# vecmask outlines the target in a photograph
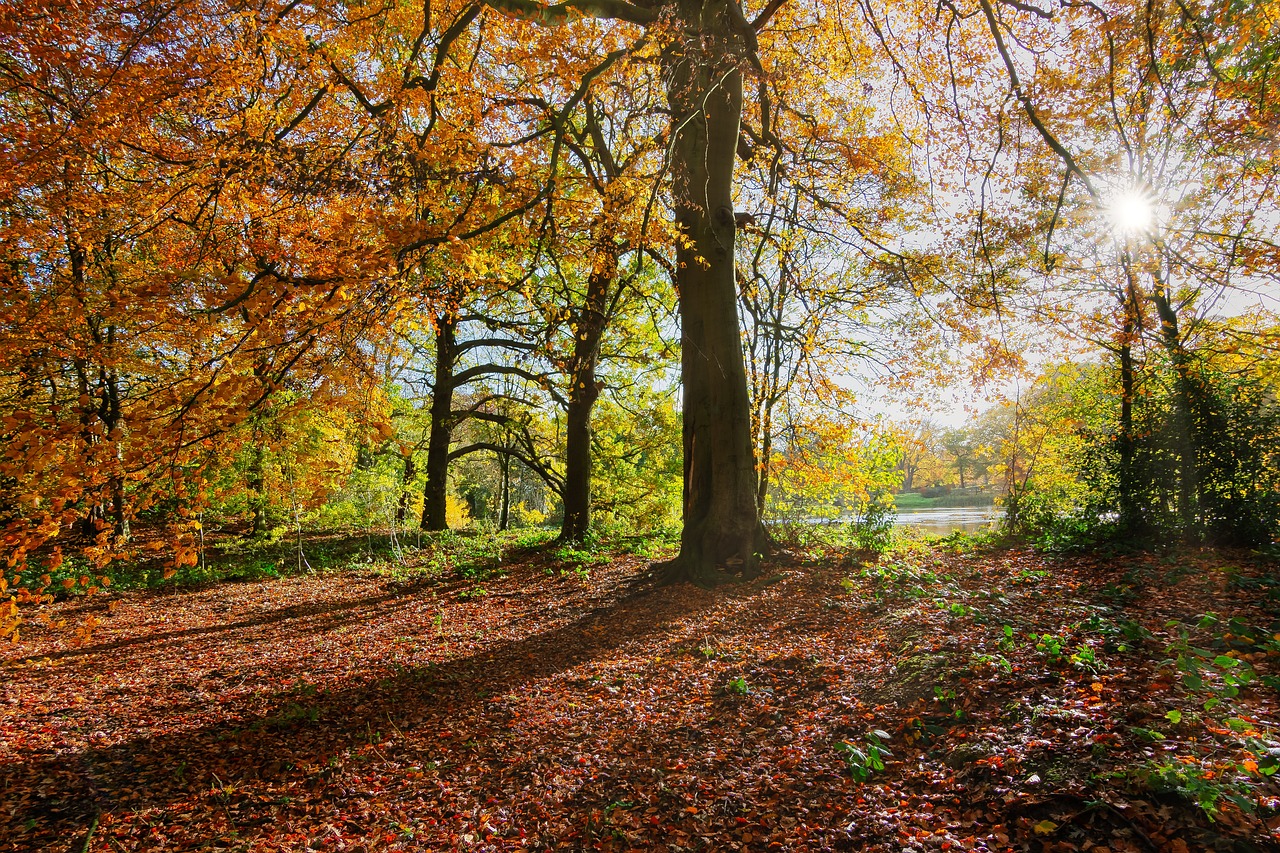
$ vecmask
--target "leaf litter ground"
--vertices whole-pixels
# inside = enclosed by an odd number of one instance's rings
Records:
[[[1276,690],[1280,659],[1268,566],[1221,552],[1049,559],[1025,549],[964,553],[920,547],[865,565],[784,552],[756,582],[712,591],[645,584],[646,561],[625,555],[574,573],[549,552],[525,554],[485,580],[350,572],[215,586],[179,594],[121,593],[53,604],[51,622],[94,609],[103,623],[81,648],[68,648],[66,631],[32,628],[0,672],[0,851],[563,850],[1173,851],[1280,849]]]

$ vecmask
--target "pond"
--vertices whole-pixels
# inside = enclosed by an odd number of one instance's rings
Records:
[[[912,527],[930,535],[946,535],[958,530],[966,532],[975,532],[991,526],[1004,517],[1004,507],[987,506],[972,508],[932,508],[898,512],[896,519],[897,526]]]

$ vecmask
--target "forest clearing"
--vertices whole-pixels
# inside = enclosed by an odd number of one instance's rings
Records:
[[[1273,565],[1247,555],[1193,551],[1049,558],[1025,549],[992,547],[959,538],[903,548],[865,564],[834,552],[782,552],[757,582],[714,589],[652,585],[648,558],[622,552],[576,552],[513,541],[505,558],[434,566],[356,563],[345,571],[68,599],[50,608],[53,620],[97,612],[103,622],[83,646],[69,649],[57,633],[33,627],[20,656],[4,662],[0,782],[6,850],[743,850],[1228,851],[1276,849],[1280,832],[1278,699],[1280,653]]]

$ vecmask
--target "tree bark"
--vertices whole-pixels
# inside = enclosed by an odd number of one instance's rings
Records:
[[[455,383],[454,370],[457,357],[456,330],[457,319],[450,315],[436,317],[436,360],[431,409],[431,420],[425,473],[424,500],[421,528],[426,531],[447,531],[447,486],[449,461],[449,447],[452,437],[453,415],[452,410],[453,394]]]
[[[1134,535],[1141,532],[1143,525],[1139,508],[1139,494],[1140,486],[1136,464],[1136,443],[1133,413],[1136,385],[1136,371],[1133,353],[1133,344],[1137,337],[1139,325],[1139,305],[1132,271],[1126,262],[1127,286],[1122,301],[1123,314],[1121,335],[1117,352],[1120,373],[1121,407],[1117,441],[1119,458],[1117,482],[1120,526],[1122,535]]]
[[[113,449],[111,461],[113,468],[109,484],[112,509],[113,529],[116,545],[121,546],[129,542],[131,535],[128,500],[125,487],[122,433],[125,425],[120,390],[119,378],[114,368],[101,370],[104,395],[102,418],[107,437],[111,441]],[[113,347],[115,342],[115,328],[108,329],[108,345]]]
[[[249,508],[251,512],[250,536],[255,537],[261,534],[265,528],[266,519],[265,514],[266,501],[264,467],[265,452],[262,445],[263,440],[259,431],[255,428],[252,438],[251,456],[246,471],[246,483]]]
[[[1177,314],[1168,298],[1164,281],[1157,279],[1157,285],[1152,294],[1152,299],[1161,322],[1161,339],[1173,370],[1174,443],[1179,462],[1178,483],[1178,517],[1183,536],[1197,540],[1202,534],[1199,518],[1200,476],[1197,448],[1199,444],[1193,408],[1197,397],[1191,355],[1182,343]]]
[[[500,482],[500,504],[498,530],[503,531],[509,530],[510,512],[510,493],[511,457],[509,453],[500,454],[501,477]]]
[[[673,120],[671,164],[675,218],[682,237],[677,249],[677,284],[682,331],[684,493],[681,554],[665,568],[664,579],[711,586],[736,576],[751,578],[759,575],[759,548],[765,540],[756,502],[758,483],[750,429],[750,407],[737,304],[734,247],[736,228],[732,196],[732,182],[742,107],[743,35],[736,32],[726,2],[683,0],[678,5],[683,35],[663,55]]]
[[[407,518],[410,501],[410,487],[417,474],[412,448],[403,458],[402,485],[397,507],[396,518],[396,526],[402,526]]]
[[[1135,387],[1135,367],[1131,344],[1127,341],[1121,344],[1118,354],[1120,374],[1121,406],[1118,442],[1119,465],[1118,480],[1120,528],[1126,534],[1136,533],[1141,526],[1138,505],[1139,485],[1135,462],[1135,447],[1133,413],[1133,406]]]
[[[909,492],[913,491],[914,479],[919,464],[914,464],[904,458],[902,465],[904,475],[904,479],[901,492]]]
[[[610,236],[602,236],[597,242],[597,255],[594,269],[588,279],[586,297],[574,324],[575,343],[570,372],[570,384],[566,417],[566,463],[563,496],[564,515],[559,540],[566,542],[581,542],[587,534],[590,524],[590,493],[592,469],[590,420],[593,407],[599,396],[600,388],[596,376],[602,338],[607,322],[607,302],[612,285],[617,276],[620,249]]]

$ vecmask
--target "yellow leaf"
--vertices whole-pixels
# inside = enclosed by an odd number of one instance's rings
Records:
[[[1034,825],[1034,832],[1039,835],[1051,835],[1058,829],[1058,825],[1054,822],[1046,819]]]

